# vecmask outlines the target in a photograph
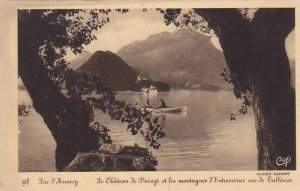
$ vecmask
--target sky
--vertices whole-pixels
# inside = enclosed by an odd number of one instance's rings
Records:
[[[148,36],[165,31],[172,32],[178,29],[173,25],[166,26],[166,25],[163,21],[163,15],[157,11],[153,10],[148,10],[147,12],[143,12],[140,8],[139,10],[135,10],[130,10],[127,14],[116,13],[112,13],[109,15],[110,23],[101,28],[96,34],[97,39],[87,46],[88,47],[84,48],[92,53],[98,50],[109,50],[113,52],[117,52],[122,47],[137,40],[145,40]],[[73,55],[68,55],[67,60],[74,57]]]
[[[128,13],[124,14],[112,12],[109,16],[110,20],[110,23],[101,28],[96,34],[97,40],[93,41],[93,42],[84,48],[92,53],[98,50],[109,50],[113,52],[117,52],[121,48],[128,44],[138,40],[138,41],[145,40],[148,36],[165,31],[172,32],[178,29],[172,24],[167,27],[163,21],[163,15],[155,10],[148,10],[146,13],[139,9],[140,10],[130,10]],[[286,41],[286,47],[288,55],[290,59],[295,59],[295,32],[293,31],[288,37]],[[72,61],[76,56],[69,50],[65,60]],[[216,48],[221,49],[216,37],[212,37],[211,39]]]

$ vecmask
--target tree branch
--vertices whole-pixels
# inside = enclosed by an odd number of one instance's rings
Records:
[[[260,30],[256,32],[262,34],[268,34],[265,36],[261,36],[261,38],[274,38],[285,39],[290,32],[294,29],[295,25],[295,9],[293,8],[277,8],[271,9],[267,8],[269,9],[259,9],[256,13],[254,18],[250,26],[256,30]]]
[[[208,26],[213,29],[216,34],[219,38],[219,41],[221,46],[229,69],[232,77],[234,86],[242,92],[246,91],[248,86],[247,73],[249,63],[243,62],[249,60],[245,57],[249,56],[249,46],[247,46],[251,37],[249,26],[249,21],[243,18],[242,14],[240,13],[238,9],[193,9],[197,14],[202,17],[208,22]],[[241,56],[244,57],[242,64],[241,62]]]
[[[233,36],[233,34],[243,33],[247,31],[247,20],[244,19],[238,9],[194,9],[195,12],[202,17],[208,22],[208,26],[212,29],[213,29],[216,34],[220,37],[220,35],[229,35]]]

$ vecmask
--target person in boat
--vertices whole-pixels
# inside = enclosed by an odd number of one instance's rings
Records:
[[[150,104],[150,100],[149,99],[145,102],[144,107],[147,108],[152,108],[152,106]]]
[[[167,108],[167,106],[164,100],[162,99],[160,99],[161,103],[160,107],[158,108]]]

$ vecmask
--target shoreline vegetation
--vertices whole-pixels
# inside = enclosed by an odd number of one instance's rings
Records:
[[[187,88],[177,87],[171,87],[167,90],[163,90],[159,89],[158,92],[162,93],[165,92],[169,92],[175,90],[181,90],[198,91],[210,91],[214,92],[219,91],[233,91],[232,89],[226,88],[220,88],[212,86],[206,86],[210,88],[195,88],[189,87],[191,88],[185,87]],[[138,92],[142,93],[141,89],[137,89],[137,88],[133,90],[116,90],[112,92],[121,93],[138,93]],[[26,88],[23,84],[19,84],[18,86],[18,90],[22,90],[24,91],[28,90]]]
[[[143,148],[136,145],[134,146],[130,146],[110,144],[106,144],[97,150],[87,153],[78,153],[71,163],[68,166],[64,171],[69,172],[75,171],[76,172],[99,171],[156,171],[155,165],[156,167],[158,163],[157,160],[147,148]]]

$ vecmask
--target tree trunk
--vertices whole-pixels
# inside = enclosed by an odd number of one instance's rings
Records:
[[[196,12],[206,20],[211,28],[215,31],[219,38],[227,64],[236,87],[246,94],[254,110],[256,118],[256,124],[258,155],[258,169],[263,170],[292,169],[296,169],[296,152],[295,93],[290,84],[290,73],[289,63],[285,49],[285,39],[290,32],[294,28],[295,20],[294,9],[260,9],[256,14],[252,22],[246,21],[236,9],[196,9]],[[292,159],[287,163],[283,162],[286,159]]]
[[[231,71],[235,77],[243,77],[235,79],[243,86],[247,88],[245,91],[255,113],[256,121],[257,142],[258,150],[258,169],[263,170],[292,169],[296,168],[296,147],[295,100],[295,93],[290,84],[290,73],[289,62],[285,50],[285,39],[270,39],[264,40],[255,36],[250,37],[251,41],[248,42],[249,47],[251,47],[245,55],[241,47],[241,52],[235,54],[234,59],[244,63],[243,67],[232,67]],[[285,159],[291,157],[291,162],[284,166],[281,159]],[[231,53],[227,58],[227,62],[233,61]],[[228,55],[228,51],[223,51]]]
[[[286,89],[278,88],[279,89],[272,88],[272,89],[264,87],[260,85],[256,85],[253,89],[253,99],[252,103],[256,116],[257,123],[256,128],[257,134],[258,156],[258,169],[268,170],[269,169],[275,170],[276,169],[296,169],[296,152],[295,145],[296,147],[295,122],[295,96],[294,91],[290,88],[284,88]],[[291,163],[284,165],[280,165],[282,162],[280,158],[287,158],[291,157]]]
[[[251,99],[252,105],[256,115],[257,125],[256,124],[258,152],[258,168],[266,170],[269,169],[296,169],[296,148],[295,97],[295,92],[290,86],[290,72],[288,59],[286,55],[284,43],[285,43],[285,39],[273,39],[266,41],[260,41],[259,45],[253,45],[255,52],[252,53],[256,55],[252,61],[255,65],[251,76],[253,83],[252,82]],[[289,164],[284,164],[281,159],[288,158],[289,156],[291,160]]]
[[[98,140],[96,132],[89,127],[89,122],[92,115],[92,108],[82,101],[70,99],[60,92],[59,88],[51,81],[38,55],[38,46],[36,46],[25,37],[27,36],[19,37],[19,74],[33,102],[33,106],[37,112],[41,115],[45,123],[51,132],[57,144],[56,153],[56,166],[58,171],[62,171],[72,160],[78,152],[83,151],[89,152],[89,151],[98,147]]]

